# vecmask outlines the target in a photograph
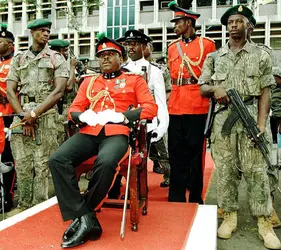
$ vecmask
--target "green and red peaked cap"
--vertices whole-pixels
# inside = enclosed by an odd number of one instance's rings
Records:
[[[13,34],[9,31],[7,29],[7,25],[3,23],[4,24],[1,24],[0,38],[5,38],[11,41],[12,42],[14,42],[15,39]]]
[[[123,56],[125,52],[125,48],[120,44],[118,43],[114,40],[105,36],[107,35],[104,32],[97,35],[98,41],[98,42],[96,45],[96,56],[99,57],[100,53],[104,51],[115,51],[119,53],[121,57],[122,56]]]
[[[174,18],[169,22],[175,22],[180,19],[187,18],[191,18],[195,20],[197,20],[200,16],[200,14],[194,12],[186,9],[184,9],[177,5],[178,4],[174,1],[173,1],[168,4],[168,6],[169,8],[174,11]]]

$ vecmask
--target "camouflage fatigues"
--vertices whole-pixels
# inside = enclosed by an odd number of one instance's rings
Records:
[[[251,210],[253,215],[258,216],[269,216],[272,211],[272,204],[270,194],[269,179],[267,173],[267,165],[260,151],[254,146],[249,138],[246,130],[242,125],[241,121],[237,121],[233,127],[230,136],[222,136],[221,131],[222,127],[231,110],[230,107],[226,110],[218,113],[215,117],[211,138],[212,143],[211,152],[218,172],[217,193],[218,205],[227,212],[233,212],[238,210],[238,187],[243,173],[248,186],[248,196]],[[272,74],[272,64],[270,56],[265,51],[247,41],[243,48],[236,55],[231,51],[227,44],[218,51],[217,57],[215,63],[215,69],[213,69],[213,60],[211,56],[208,56],[204,63],[202,74],[199,80],[199,84],[208,84],[219,85],[228,90],[232,88],[236,89],[244,99],[255,96],[260,96],[263,88],[274,85],[274,80]],[[254,118],[257,118],[258,112],[258,104],[256,99],[253,104],[247,106],[250,113]],[[268,133],[265,133],[266,138],[269,142],[270,138]]]
[[[38,135],[42,145],[38,145],[33,141],[31,137],[23,136],[20,134],[13,134],[11,140],[11,146],[16,165],[17,178],[19,194],[19,207],[26,208],[48,199],[48,157],[58,148],[57,137],[57,127],[58,115],[55,109],[52,114],[46,115],[38,119]],[[57,77],[68,77],[68,72],[65,59],[59,53],[53,52],[53,56],[47,46],[36,56],[30,50],[18,54],[13,58],[7,80],[12,80],[17,82],[18,86],[19,97],[23,110],[33,109],[45,100],[48,95],[53,91],[54,87],[53,80]],[[17,116],[12,123],[16,124],[20,121]],[[33,101],[27,99],[32,97]]]
[[[271,192],[273,192],[276,190],[278,183],[278,170],[275,165],[271,168],[268,168],[268,172],[270,187]],[[273,107],[279,104],[277,103],[281,103],[281,97],[277,96],[281,93],[279,89],[276,85],[272,85],[271,88],[271,108],[272,112],[274,109],[274,113],[279,110]],[[260,43],[255,43],[251,40],[250,42],[255,45],[267,52],[270,56],[272,60],[272,63],[274,62],[273,57],[273,49],[268,46],[264,44]],[[273,160],[274,156],[277,160],[277,150],[276,150],[272,140],[270,140],[270,143],[269,148],[272,144],[271,153],[271,157]],[[268,119],[267,126],[267,132],[270,136],[272,134],[271,131],[269,121]],[[280,106],[280,111],[281,109],[281,104]],[[273,64],[273,68],[272,69],[274,68],[274,64]]]

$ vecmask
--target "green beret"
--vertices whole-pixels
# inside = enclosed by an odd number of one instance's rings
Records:
[[[70,42],[65,40],[59,39],[55,39],[49,42],[49,44],[51,49],[54,48],[65,48],[69,46],[70,44]]]
[[[249,19],[253,16],[253,12],[247,7],[243,5],[237,5],[230,8],[225,12],[221,18],[221,24],[227,26],[228,18],[232,15],[239,14],[244,16],[248,18]]]
[[[27,28],[30,29],[35,29],[41,27],[46,27],[51,28],[52,22],[46,19],[37,19],[35,20],[29,24],[28,24]]]
[[[90,60],[89,59],[88,57],[79,57],[78,60],[84,62],[82,63],[86,63]]]

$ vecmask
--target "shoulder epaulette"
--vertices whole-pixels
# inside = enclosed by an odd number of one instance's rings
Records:
[[[216,42],[212,39],[208,37],[203,37],[201,38],[206,39],[214,43]]]
[[[23,51],[18,51],[15,56],[16,57],[21,55],[25,52]]]
[[[171,41],[168,45],[168,47],[177,42],[181,40],[181,38],[178,38],[178,39]]]
[[[161,70],[161,66],[158,64],[154,62],[150,62],[150,64],[156,67]]]
[[[261,43],[257,43],[257,46],[265,51],[269,54],[271,55],[273,51],[274,50],[270,47],[266,45]]]

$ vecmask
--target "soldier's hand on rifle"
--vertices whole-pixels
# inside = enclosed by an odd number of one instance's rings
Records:
[[[214,91],[214,97],[218,103],[223,104],[228,104],[229,102],[229,98],[228,98],[226,90],[223,87],[217,86]]]
[[[27,110],[29,111],[24,112],[24,116],[22,120],[22,122],[26,122],[24,123],[29,124],[34,125],[37,118],[37,117],[36,113],[32,110]]]
[[[260,131],[260,132],[257,136],[259,137],[263,135],[265,132],[265,126],[261,125],[257,125]]]
[[[34,141],[36,136],[35,134],[34,125],[24,125],[22,126],[23,130],[23,135],[26,136],[32,136],[32,137]]]

